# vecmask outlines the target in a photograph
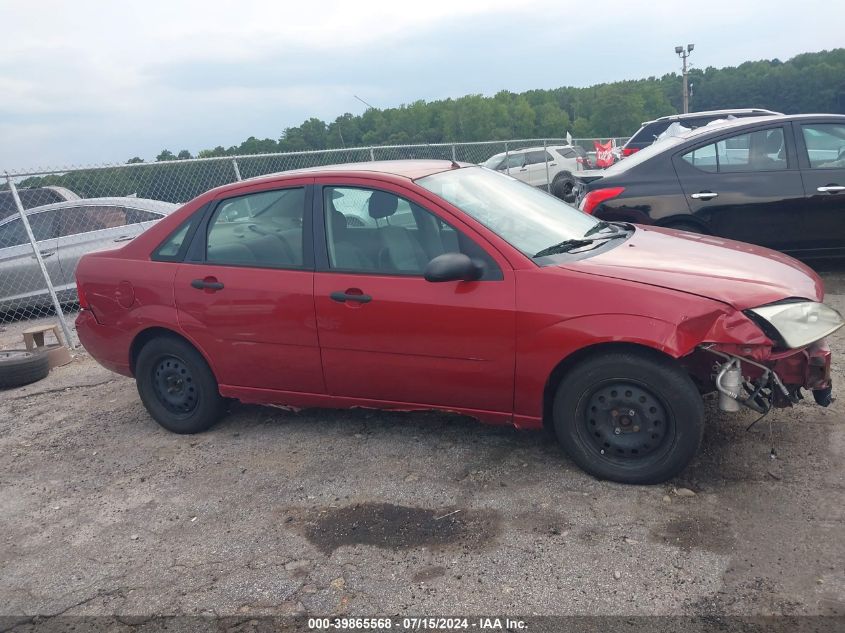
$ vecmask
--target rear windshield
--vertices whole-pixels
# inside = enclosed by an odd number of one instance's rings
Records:
[[[613,175],[623,173],[629,169],[634,167],[669,148],[671,148],[687,139],[679,137],[667,137],[658,142],[652,144],[614,164],[603,171],[603,176],[607,177]]]
[[[40,188],[38,189],[18,189],[18,194],[24,208],[27,209],[63,201],[66,199],[53,189]],[[0,220],[17,213],[17,209],[11,191],[0,191]]]
[[[669,121],[663,121],[659,122],[650,123],[644,126],[628,141],[628,144],[649,143],[653,143],[657,136],[658,136],[667,129],[670,123]]]

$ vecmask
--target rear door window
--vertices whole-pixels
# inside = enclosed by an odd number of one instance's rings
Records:
[[[303,264],[303,222],[305,207],[305,188],[298,187],[287,189],[261,192],[224,200],[215,209],[208,226],[206,250],[206,262],[221,265],[247,266],[277,268],[300,268]]]
[[[802,126],[802,131],[805,144],[807,150],[810,167],[814,169],[840,169],[845,168],[845,125],[835,124],[807,124]]]
[[[787,169],[787,162],[783,128],[777,127],[733,136],[703,147],[697,148],[682,155],[684,161],[702,171],[716,173],[774,171]]]

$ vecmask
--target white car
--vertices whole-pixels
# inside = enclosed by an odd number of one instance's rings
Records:
[[[179,205],[161,201],[130,197],[97,198],[81,199],[75,199],[32,208],[25,211],[43,261],[60,301],[76,301],[75,269],[79,259],[87,253],[120,247],[175,210]],[[0,218],[0,315],[33,306],[49,305],[51,300],[24,226],[17,212],[9,212]]]
[[[584,169],[586,154],[582,147],[570,145],[556,145],[544,147],[532,147],[496,154],[481,164],[485,167],[506,173],[532,186],[544,187],[551,182],[551,193],[567,202],[575,202],[574,188],[576,183],[573,173]]]

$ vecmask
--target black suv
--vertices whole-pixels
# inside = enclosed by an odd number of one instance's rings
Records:
[[[845,255],[845,115],[811,114],[749,118],[712,124],[675,137],[667,137],[602,172],[602,176],[585,184],[581,190],[580,209],[602,219],[651,224],[726,237],[787,252],[802,258]]]
[[[641,127],[628,141],[622,148],[622,156],[627,157],[652,144],[658,136],[668,129],[672,123],[677,122],[686,128],[695,129],[718,119],[752,117],[772,115],[780,115],[781,113],[763,109],[749,108],[751,109],[731,109],[697,112],[665,116],[651,121],[643,122]]]

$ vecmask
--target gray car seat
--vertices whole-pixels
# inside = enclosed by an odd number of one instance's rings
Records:
[[[380,191],[374,191],[368,201],[368,210],[370,217],[376,220],[385,220],[386,224],[378,227],[378,235],[382,246],[379,252],[379,269],[391,271],[414,273],[423,271],[429,260],[420,245],[406,228],[389,224],[389,217],[396,213],[398,205],[398,198],[392,194]]]
[[[356,245],[350,238],[347,219],[345,215],[338,211],[332,206],[330,210],[331,232],[333,251],[333,263],[336,268],[355,270],[375,270],[376,266],[374,262],[363,249]]]

